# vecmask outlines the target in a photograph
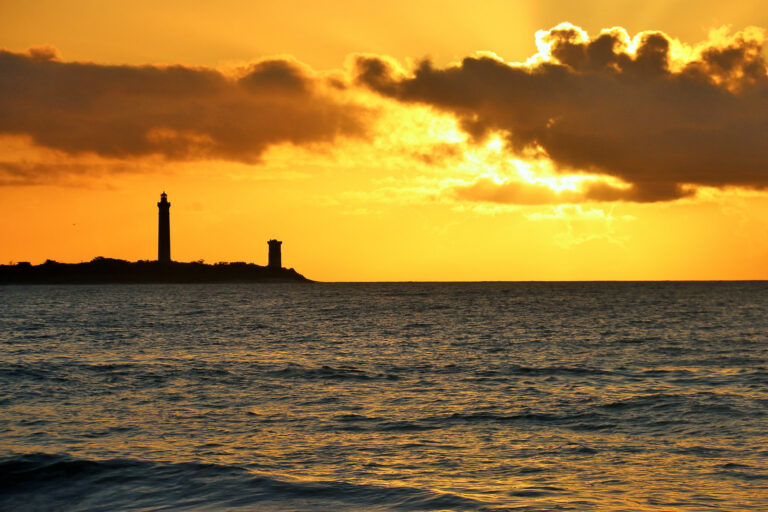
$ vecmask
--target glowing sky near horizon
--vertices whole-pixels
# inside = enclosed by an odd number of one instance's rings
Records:
[[[766,279],[768,273],[768,88],[763,40],[768,15],[759,3],[669,2],[484,2],[479,8],[451,2],[394,2],[374,7],[352,2],[219,2],[215,8],[201,2],[132,3],[129,9],[83,0],[67,4],[40,2],[3,3],[0,21],[0,254],[0,261],[86,261],[96,256],[155,259],[157,199],[164,189],[171,200],[172,257],[177,260],[266,262],[268,238],[283,239],[283,264],[318,280],[505,280]]]

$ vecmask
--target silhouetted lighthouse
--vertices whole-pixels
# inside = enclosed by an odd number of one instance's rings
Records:
[[[268,268],[273,268],[278,269],[282,268],[281,261],[281,246],[282,242],[275,239],[272,239],[268,241],[269,248],[268,263]]]
[[[157,203],[159,210],[158,248],[158,261],[161,263],[171,263],[170,248],[170,238],[169,215],[169,210],[171,203],[167,201],[167,195],[164,191],[161,195],[161,201]]]

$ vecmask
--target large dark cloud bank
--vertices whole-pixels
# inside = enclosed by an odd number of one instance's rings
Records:
[[[576,27],[563,26],[550,30],[542,39],[549,44],[550,59],[527,65],[508,64],[494,57],[466,58],[458,64],[440,68],[426,60],[405,75],[385,58],[365,56],[356,59],[357,81],[382,94],[404,102],[427,104],[457,116],[465,130],[479,141],[492,132],[502,132],[512,151],[545,154],[561,169],[592,172],[616,177],[632,185],[628,190],[601,185],[588,189],[586,198],[598,200],[658,201],[676,199],[692,192],[684,185],[764,187],[768,184],[768,79],[759,31],[749,31],[699,49],[694,57],[672,68],[670,38],[659,32],[642,33],[635,51],[630,51],[623,30],[610,30],[588,40]]]
[[[343,93],[361,87],[400,102],[424,104],[455,115],[474,141],[482,142],[490,133],[502,133],[511,153],[549,157],[560,170],[596,173],[618,178],[631,185],[626,189],[597,184],[585,192],[588,200],[664,201],[691,194],[690,185],[765,188],[768,183],[768,78],[760,31],[748,31],[699,47],[693,56],[681,61],[671,56],[672,41],[661,32],[643,32],[631,50],[625,33],[614,28],[589,39],[576,27],[562,25],[545,33],[541,39],[549,46],[548,57],[528,64],[509,64],[491,56],[469,57],[457,64],[439,67],[427,60],[405,72],[385,57],[357,56],[348,84],[326,78],[289,58],[261,60],[233,77],[214,69],[177,66],[117,66],[62,61],[49,51],[35,50],[24,53],[0,51],[0,135],[27,135],[35,144],[75,155],[85,153],[120,159],[151,155],[180,160],[217,158],[256,164],[270,145],[285,143],[300,145],[335,141],[339,137],[364,135],[373,119],[368,108]],[[30,166],[30,172],[45,172],[43,167]]]

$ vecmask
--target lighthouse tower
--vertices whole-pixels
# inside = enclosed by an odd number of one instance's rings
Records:
[[[281,259],[281,246],[282,242],[275,239],[272,239],[268,241],[269,250],[268,257],[268,268],[274,269],[278,269],[282,268]]]
[[[167,201],[167,195],[164,191],[161,195],[161,201],[157,203],[159,210],[158,248],[158,262],[163,263],[171,263],[170,250],[170,237],[169,214],[171,203]]]

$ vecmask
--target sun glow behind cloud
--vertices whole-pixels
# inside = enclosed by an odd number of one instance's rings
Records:
[[[629,185],[614,178],[586,173],[570,173],[559,171],[554,163],[540,150],[526,158],[518,156],[511,156],[501,134],[493,134],[483,145],[467,147],[463,154],[463,160],[455,169],[470,178],[491,180],[499,186],[511,181],[547,187],[556,193],[566,192],[585,193],[585,184],[600,182],[616,188],[628,189]]]

